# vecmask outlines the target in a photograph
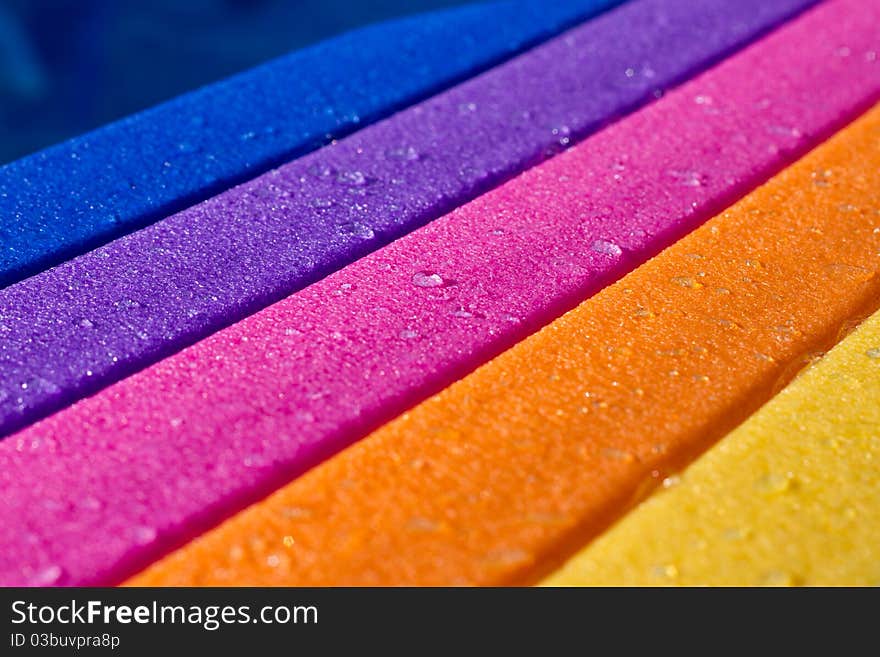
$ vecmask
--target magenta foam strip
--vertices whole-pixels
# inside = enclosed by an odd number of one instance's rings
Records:
[[[7,529],[0,544],[0,581],[4,584],[105,584],[117,582],[342,448],[495,355],[626,272],[772,175],[874,103],[880,96],[879,0],[831,0],[645,109],[485,195],[288,298],[119,383],[9,438],[0,445],[0,471],[5,482],[0,521]]]

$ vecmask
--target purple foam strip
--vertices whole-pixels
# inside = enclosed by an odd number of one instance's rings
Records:
[[[0,437],[140,369],[280,299],[439,216],[565,147],[731,52],[813,2],[809,0],[740,0],[635,0],[520,57],[353,136],[101,248],[0,291]]]

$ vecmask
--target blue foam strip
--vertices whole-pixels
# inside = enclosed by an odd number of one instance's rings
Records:
[[[621,0],[574,0],[563,3],[521,0],[458,8],[370,26],[292,54],[27,157],[0,168],[0,288],[8,285],[180,210],[309,151],[477,73],[609,7],[620,4]]]

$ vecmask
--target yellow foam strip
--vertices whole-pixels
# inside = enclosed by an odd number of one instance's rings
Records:
[[[876,314],[829,354],[677,478],[666,479],[667,489],[654,495],[544,582],[550,585],[645,585],[653,584],[712,585],[880,585],[880,315]]]

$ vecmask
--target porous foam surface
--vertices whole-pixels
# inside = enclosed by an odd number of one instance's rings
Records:
[[[880,460],[880,314],[876,314],[817,363],[684,472],[667,478],[659,491],[544,582],[556,586],[587,585],[733,585],[880,586]]]
[[[688,461],[739,424],[787,383],[809,355],[836,341],[842,327],[876,309],[880,301],[880,238],[877,209],[880,205],[880,108],[876,108],[762,187],[611,286],[461,380],[147,570],[131,582],[140,585],[495,585],[531,583],[540,579]],[[868,3],[846,2],[828,4],[856,17]]]
[[[487,73],[326,148],[89,253],[0,291],[0,436],[5,435],[278,300],[459,205],[571,143],[752,38],[808,2],[801,0],[727,2],[723,0],[638,0],[625,5]]]
[[[880,81],[867,59],[857,65],[834,54],[842,38],[860,57],[872,38],[861,13],[849,18],[850,2],[842,2],[805,17],[643,111],[462,208],[315,285],[0,444],[0,470],[14,483],[14,508],[33,509],[26,518],[34,537],[46,537],[40,550],[27,549],[24,536],[2,546],[4,581],[29,581],[48,571],[60,582],[108,582],[192,535],[340,448],[505,347],[632,266],[809,147],[876,94]],[[46,507],[74,497],[90,501],[47,512]],[[809,50],[790,47],[806,39],[815,45]],[[826,102],[803,106],[819,93]]]

